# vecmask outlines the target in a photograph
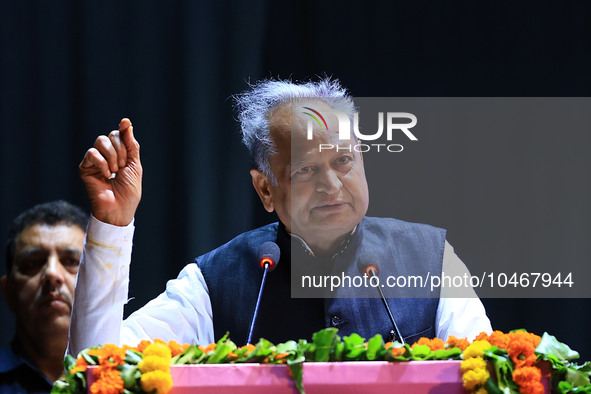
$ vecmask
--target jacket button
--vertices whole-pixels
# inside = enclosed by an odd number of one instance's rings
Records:
[[[341,324],[341,321],[339,317],[335,315],[331,318],[331,322],[332,326],[336,326],[335,327]]]

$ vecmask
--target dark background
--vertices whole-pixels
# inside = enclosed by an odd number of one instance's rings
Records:
[[[299,80],[325,73],[340,78],[354,96],[527,96],[591,96],[591,3],[587,1],[505,1],[485,3],[470,1],[435,2],[425,1],[252,2],[248,1],[71,1],[37,2],[1,0],[0,5],[0,234],[6,234],[9,222],[22,210],[46,200],[65,199],[89,209],[76,167],[96,137],[115,128],[123,115],[131,118],[143,151],[144,195],[136,216],[136,228],[128,314],[164,290],[166,279],[175,277],[185,263],[244,231],[275,219],[264,212],[250,182],[248,153],[241,145],[230,96],[247,88],[246,81],[273,76]],[[581,352],[583,359],[591,359],[591,342],[587,339],[590,299],[484,299],[493,327],[504,331],[523,327],[540,334],[546,330]],[[448,221],[432,223],[449,229],[449,239],[466,262],[488,252],[483,246],[491,236],[487,224],[472,213],[489,208],[466,198],[447,212]],[[536,201],[556,213],[551,224],[570,232],[573,216],[559,214],[567,206],[589,220],[591,203],[569,207],[569,192],[554,181],[568,175],[569,167],[540,166],[541,178],[548,171],[548,183],[507,183],[508,194],[540,196]],[[424,189],[419,177],[401,188],[409,205],[397,207],[401,219],[429,222],[429,207],[412,204]],[[522,216],[515,208],[502,210],[507,226],[498,249],[517,250],[525,229],[511,224]],[[557,148],[552,154],[553,163],[589,164],[584,148],[576,152]],[[461,135],[449,137],[456,150],[448,158],[460,169],[471,149]],[[8,343],[14,333],[12,315],[1,305],[1,343]],[[537,151],[499,150],[498,160],[535,157]],[[469,187],[460,176],[455,183],[444,184],[448,191]],[[578,179],[582,192],[589,193],[589,178]],[[580,242],[589,243],[591,232],[576,235]],[[589,255],[574,257],[589,265]],[[539,137],[560,139],[560,129],[555,135]]]

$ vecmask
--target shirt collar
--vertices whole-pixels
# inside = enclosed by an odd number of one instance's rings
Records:
[[[331,259],[335,259],[338,255],[343,253],[347,248],[352,238],[356,232],[358,226],[355,226],[353,230],[345,237],[338,248],[336,248],[336,252],[332,254]],[[316,257],[314,253],[304,239],[297,235],[288,232],[288,233],[292,240],[297,240],[300,244],[305,252],[312,257]]]

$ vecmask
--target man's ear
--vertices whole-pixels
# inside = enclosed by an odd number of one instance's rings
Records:
[[[0,283],[3,295],[7,305],[8,305],[9,309],[14,313],[14,303],[12,287],[12,281],[5,275],[3,275],[0,279]]]
[[[252,179],[253,185],[263,204],[265,209],[269,212],[274,212],[274,206],[270,188],[271,186],[271,182],[268,176],[261,171],[257,169],[252,169],[250,172]]]

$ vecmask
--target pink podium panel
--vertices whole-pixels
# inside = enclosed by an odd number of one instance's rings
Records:
[[[395,363],[379,362],[305,363],[303,369],[305,391],[309,394],[351,393],[368,392],[379,394],[396,392],[409,393],[463,393],[461,374],[458,361],[416,361]],[[298,393],[286,365],[232,364],[218,364],[216,365],[192,365],[172,366],[171,373],[174,384],[171,394],[194,393],[220,393],[243,394],[251,393],[264,394]],[[89,367],[88,380],[88,388],[94,380],[93,374],[89,372],[96,367]]]
[[[304,363],[303,382],[307,394],[332,394],[367,393],[378,394],[395,392],[409,394],[464,394],[459,361],[370,362],[332,362]],[[234,364],[213,364],[211,365],[181,365],[171,367],[171,374],[174,384],[171,394],[205,393],[223,394],[290,394],[297,393],[297,389],[286,365]],[[93,366],[89,366],[88,379],[88,388],[94,383]],[[545,362],[541,365],[543,376],[548,376],[549,368]],[[542,382],[547,393],[549,393],[549,380],[545,377]]]

